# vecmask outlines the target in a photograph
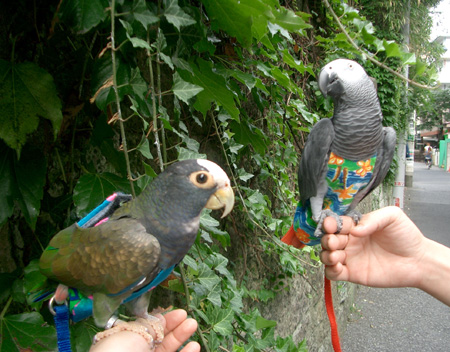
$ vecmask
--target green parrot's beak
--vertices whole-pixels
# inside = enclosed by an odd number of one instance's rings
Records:
[[[235,198],[234,193],[231,187],[228,183],[217,190],[210,198],[207,203],[205,207],[214,210],[224,208],[223,215],[222,213],[221,219],[228,215],[231,211],[234,205]]]

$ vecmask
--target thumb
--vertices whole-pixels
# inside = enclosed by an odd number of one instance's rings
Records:
[[[358,237],[362,237],[371,235],[384,229],[395,222],[402,214],[402,210],[400,208],[393,206],[383,208],[379,209],[364,215],[358,225],[354,226],[351,231],[351,234]]]

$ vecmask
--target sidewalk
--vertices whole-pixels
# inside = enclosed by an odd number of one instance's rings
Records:
[[[342,334],[342,348],[344,352],[446,352],[450,351],[450,308],[420,290],[411,288],[389,289],[370,288],[361,286],[355,301],[355,311],[351,313],[350,320],[346,332]],[[428,171],[423,163],[415,163],[413,182],[413,187],[405,190],[405,211],[427,237],[446,245],[450,247],[450,174],[434,166]]]

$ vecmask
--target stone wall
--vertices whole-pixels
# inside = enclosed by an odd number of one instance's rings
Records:
[[[282,336],[291,335],[296,342],[306,339],[309,352],[332,352],[329,323],[324,302],[324,277],[323,266],[312,262],[303,275],[299,274],[291,279],[288,284],[288,288],[279,292],[276,297],[268,302],[260,303],[251,302],[250,305],[256,305],[265,318],[277,321],[276,333]],[[335,311],[338,322],[339,331],[341,335],[345,332],[348,318],[358,286],[347,282],[332,282]],[[358,208],[363,214],[375,209],[392,204],[392,188],[384,186],[380,187],[363,201]],[[259,267],[258,260],[250,254],[246,266],[248,275],[253,275],[252,288],[258,288],[267,273]],[[239,270],[239,258],[234,258],[234,262],[238,264],[235,269]],[[272,259],[264,258],[266,265],[270,265]]]

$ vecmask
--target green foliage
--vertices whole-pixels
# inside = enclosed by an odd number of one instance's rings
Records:
[[[0,94],[2,98],[0,101],[0,123],[2,127],[0,130],[0,138],[4,140],[10,148],[16,149],[18,155],[26,141],[29,134],[35,131],[38,126],[39,116],[51,120],[55,135],[57,134],[62,121],[61,105],[52,76],[44,70],[32,63],[17,63],[0,60]]]
[[[57,351],[56,344],[56,332],[54,328],[46,324],[40,314],[35,312],[21,314],[11,315],[2,318],[0,325],[0,334],[2,337],[0,344],[0,351],[22,351],[25,349],[29,348],[33,351]]]
[[[419,118],[420,124],[416,127],[420,130],[426,129],[430,130],[434,127],[438,127],[438,128],[442,137],[446,125],[444,122],[450,120],[450,91],[447,89],[433,91],[429,96],[418,96],[417,99],[420,102],[417,107],[417,115]]]
[[[7,232],[21,232],[25,244],[24,257],[18,260],[19,269],[12,274],[0,274],[0,282],[14,282],[8,286],[0,285],[0,302],[5,304],[0,317],[3,350],[40,349],[43,342],[51,349],[55,347],[53,323],[41,303],[33,303],[29,292],[37,293],[47,281],[38,272],[35,260],[52,235],[77,220],[115,191],[138,193],[170,162],[190,158],[211,158],[223,165],[233,181],[237,197],[235,209],[230,217],[219,222],[214,213],[204,212],[201,217],[201,229],[195,244],[178,269],[181,279],[168,282],[168,289],[177,293],[181,306],[200,322],[196,337],[207,351],[218,351],[220,346],[231,351],[307,351],[306,343],[275,335],[276,322],[262,316],[254,303],[275,300],[278,291],[289,289],[289,278],[318,265],[319,259],[313,247],[301,251],[284,246],[279,239],[291,224],[292,211],[298,198],[295,188],[295,169],[307,134],[314,123],[332,112],[332,105],[319,94],[314,76],[324,62],[340,57],[357,58],[378,81],[378,89],[386,124],[402,127],[400,80],[365,60],[369,51],[397,68],[403,64],[416,64],[417,73],[428,79],[418,55],[405,53],[392,38],[378,35],[375,26],[356,10],[337,0],[331,4],[352,37],[366,53],[351,46],[329,14],[312,16],[281,5],[278,0],[203,0],[199,2],[184,0],[147,1],[65,0],[57,10],[51,2],[39,5],[43,20],[40,27],[25,22],[18,30],[38,40],[18,41],[6,44],[0,63],[0,124],[0,200],[0,223]],[[234,235],[255,252],[258,265],[266,274],[257,287],[248,285],[253,278],[247,267],[240,270],[236,261],[248,259],[245,251],[232,258],[230,254]],[[73,344],[78,352],[87,350],[95,330],[89,320],[72,327]],[[15,38],[17,33],[2,33],[1,38]],[[266,258],[276,265],[270,269],[265,262]],[[1,28],[17,28],[11,23]],[[321,47],[310,47],[317,40]],[[47,18],[52,11],[55,18]]]

